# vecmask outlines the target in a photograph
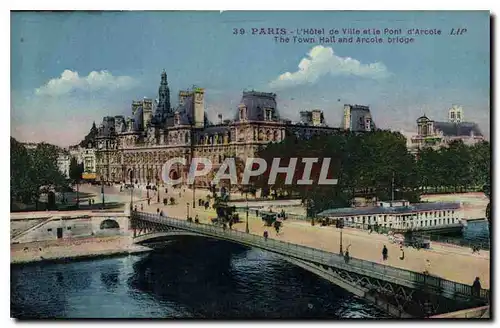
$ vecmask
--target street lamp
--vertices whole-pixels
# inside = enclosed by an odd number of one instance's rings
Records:
[[[343,221],[342,221],[338,218],[337,220],[336,227],[340,229],[340,253],[342,256],[343,252],[343,247],[342,242],[343,238],[342,237],[343,225]]]
[[[156,184],[157,190],[157,202],[160,203],[160,191],[159,182],[157,178],[157,186]]]
[[[148,201],[150,197],[149,190],[150,186],[149,185],[150,183],[148,179],[146,188],[147,192],[147,197]]]
[[[190,156],[191,162],[194,157],[195,140],[195,136],[194,129],[195,127],[192,123],[191,127],[190,136],[189,142],[190,140]],[[196,187],[195,183],[195,179],[193,179],[192,190],[193,188],[192,201],[193,210],[195,207],[195,202],[196,204],[195,197],[195,191]]]
[[[132,213],[133,209],[133,194],[134,186],[135,185],[131,184],[131,193],[130,206],[130,210]]]
[[[248,221],[249,215],[248,198],[248,194],[246,192],[245,196],[246,194],[246,232],[248,235],[249,231],[249,225]]]

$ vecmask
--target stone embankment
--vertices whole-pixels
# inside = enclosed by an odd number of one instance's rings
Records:
[[[133,244],[131,236],[113,236],[111,237],[100,237],[78,238],[15,244],[11,244],[11,264],[21,264],[45,261],[66,262],[79,259],[83,259],[131,254],[135,254],[150,251],[149,248]]]

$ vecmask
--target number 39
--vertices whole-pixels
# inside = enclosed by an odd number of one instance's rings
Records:
[[[241,35],[245,34],[245,30],[243,28],[237,29],[238,28],[233,28],[233,35],[236,35],[241,34]]]

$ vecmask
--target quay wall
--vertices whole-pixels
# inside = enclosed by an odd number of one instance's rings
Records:
[[[24,218],[18,215],[14,218],[11,217],[11,243],[25,243],[56,240],[71,238],[88,237],[97,236],[95,237],[129,235],[129,218],[127,214],[123,213],[107,213],[103,212],[79,214],[74,214],[70,212],[62,212],[43,217],[31,217],[28,212]]]

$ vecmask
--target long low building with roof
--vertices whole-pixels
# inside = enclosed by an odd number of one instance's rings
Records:
[[[380,202],[375,206],[340,208],[326,210],[318,214],[318,216],[341,221],[347,226],[364,229],[368,229],[376,225],[395,231],[417,230],[445,230],[462,229],[463,211],[460,203],[452,202],[440,202],[418,203],[411,204],[407,201],[402,201],[396,201]]]

